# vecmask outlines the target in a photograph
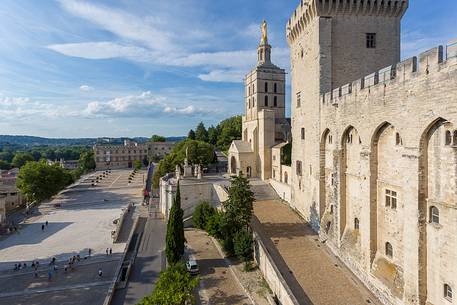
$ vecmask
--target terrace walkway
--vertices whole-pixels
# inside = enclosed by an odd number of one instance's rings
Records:
[[[326,246],[319,241],[318,236],[292,209],[273,196],[265,196],[266,193],[272,194],[267,189],[267,185],[261,186],[260,181],[255,181],[252,189],[257,195],[258,189],[262,199],[254,202],[254,213],[253,228],[260,236],[286,281],[296,297],[302,304],[325,305],[352,305],[381,304],[373,295],[345,266],[342,262],[331,253]]]

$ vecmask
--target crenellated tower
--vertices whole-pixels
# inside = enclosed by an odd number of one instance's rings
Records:
[[[287,23],[286,34],[292,53],[292,59],[293,65],[304,65],[313,76],[319,75],[319,81],[318,88],[320,93],[328,92],[335,88],[367,75],[382,68],[400,62],[400,21],[408,6],[408,0],[302,0],[300,4]]]

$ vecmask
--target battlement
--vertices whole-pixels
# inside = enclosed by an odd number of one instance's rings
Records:
[[[409,0],[301,0],[300,4],[289,19],[286,28],[286,36],[289,42],[293,42],[301,33],[315,18],[320,16],[325,17],[330,17],[338,15],[374,16],[379,16],[401,18],[408,8]]]
[[[375,90],[380,87],[386,88],[389,84],[392,85],[401,82],[407,81],[419,75],[428,75],[432,73],[437,73],[441,68],[447,64],[457,64],[457,42],[446,45],[446,53],[445,55],[443,46],[436,47],[422,53],[418,57],[414,56],[394,65],[386,67],[371,74],[335,89],[320,96],[321,103],[325,105],[337,106],[342,100],[355,94],[363,94],[363,92],[371,92],[368,90]]]

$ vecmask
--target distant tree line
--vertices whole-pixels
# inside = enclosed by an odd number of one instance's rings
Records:
[[[42,159],[53,160],[58,160],[62,159],[67,160],[79,160],[82,153],[92,150],[91,147],[85,146],[70,146],[66,147],[56,146],[40,146],[26,147],[22,145],[2,145],[0,152],[0,169],[9,169],[15,167],[20,168],[28,161],[38,161]]]

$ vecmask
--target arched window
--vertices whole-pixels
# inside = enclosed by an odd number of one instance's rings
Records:
[[[385,247],[385,252],[386,256],[388,256],[390,258],[394,257],[393,256],[393,249],[392,245],[388,242],[386,242]]]
[[[274,96],[274,107],[277,107],[277,96]]]
[[[429,222],[432,223],[439,224],[440,220],[439,219],[439,209],[437,207],[433,206],[430,207],[429,216]]]
[[[445,145],[451,145],[452,143],[452,136],[451,131],[447,130],[445,134]]]
[[[456,146],[457,146],[457,131],[456,129],[453,133],[453,145]]]
[[[264,106],[267,107],[268,107],[268,96],[265,96],[264,101]]]
[[[251,108],[251,101],[252,100],[248,99],[248,108]]]
[[[269,83],[265,82],[265,92],[268,92],[268,84]]]
[[[274,93],[277,93],[277,83],[274,83]]]
[[[253,97],[252,104],[253,109],[255,106],[255,97]]]
[[[402,140],[399,133],[397,131],[396,136],[396,144],[397,146],[402,144]]]
[[[451,286],[447,284],[444,284],[444,298],[448,299],[447,300],[452,302],[453,294]]]
[[[330,214],[333,214],[334,212],[334,205],[331,205],[330,208]]]
[[[359,224],[360,226],[359,220],[360,219],[356,218],[354,220],[354,228],[355,230],[359,230]]]
[[[328,234],[330,230],[331,226],[331,222],[329,222],[331,221],[327,222],[326,227],[325,231],[326,229],[326,234]]]

